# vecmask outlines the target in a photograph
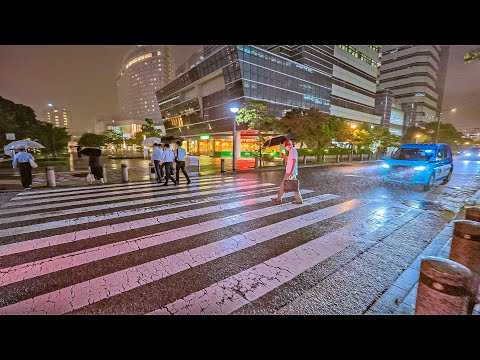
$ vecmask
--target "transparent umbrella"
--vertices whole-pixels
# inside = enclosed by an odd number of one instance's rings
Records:
[[[157,137],[148,137],[150,138],[146,138],[142,143],[142,146],[153,146],[154,143],[160,144],[161,143],[161,139]]]
[[[15,150],[25,148],[45,148],[43,145],[37,142],[29,140],[18,140],[12,142],[5,146],[6,151],[7,150]]]

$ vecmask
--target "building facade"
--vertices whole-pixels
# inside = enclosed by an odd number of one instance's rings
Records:
[[[49,103],[43,111],[43,121],[50,123],[55,127],[63,127],[67,128],[67,130],[71,129],[71,111],[67,107],[50,103]]]
[[[420,126],[426,122],[437,121],[441,110],[449,51],[449,46],[429,45],[383,45],[381,49],[380,70],[378,89],[380,91],[387,89],[392,91],[395,98],[400,103],[405,114],[405,127],[414,126]]]
[[[230,155],[233,145],[232,131],[234,115],[229,111],[230,106],[242,107],[247,101],[260,100],[270,103],[271,115],[279,118],[284,116],[285,112],[294,108],[315,108],[323,112],[343,117],[353,122],[365,122],[380,126],[380,116],[375,114],[375,98],[378,50],[367,46],[293,45],[205,45],[204,50],[205,60],[190,69],[162,88],[156,93],[166,130],[168,135],[181,136],[187,139],[187,151],[191,154],[218,156]],[[245,124],[239,124],[236,141],[237,156],[249,156],[254,149],[255,133],[246,131]]]
[[[127,53],[123,60],[121,68],[116,80],[118,93],[119,113],[123,121],[127,121],[133,124],[142,124],[145,118],[150,118],[157,124],[161,125],[161,116],[155,96],[155,92],[171,81],[175,78],[175,66],[172,51],[170,46],[162,45],[138,45]]]
[[[198,64],[205,59],[204,53],[203,50],[199,50],[190,56],[184,63],[177,67],[176,71],[175,72],[175,76],[177,77],[189,70]]]

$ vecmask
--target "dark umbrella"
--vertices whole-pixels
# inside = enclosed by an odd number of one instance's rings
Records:
[[[292,135],[288,134],[281,134],[283,135],[279,135],[275,136],[268,140],[264,143],[264,147],[268,147],[282,144],[283,143],[287,140],[294,140],[294,138]]]
[[[100,156],[101,154],[101,149],[99,148],[90,147],[86,147],[79,151],[82,155],[89,156]]]

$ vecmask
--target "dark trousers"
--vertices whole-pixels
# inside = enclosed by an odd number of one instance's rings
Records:
[[[180,169],[187,180],[188,181],[190,181],[189,177],[185,169],[185,161],[178,161],[177,159],[176,166],[176,181],[179,182],[179,181]]]
[[[29,162],[24,162],[26,163],[19,163],[19,166],[21,178],[21,182],[24,188],[31,186],[32,182],[32,168]]]
[[[165,184],[168,184],[168,180],[170,179],[175,183],[176,183],[175,179],[172,176],[172,167],[173,163],[171,162],[165,162],[166,174],[166,179]]]
[[[164,162],[161,166],[161,170],[163,174],[163,168],[166,168],[166,164],[168,163]],[[170,174],[173,175],[174,173],[173,167],[172,165],[171,167]],[[169,163],[171,164],[173,165],[173,163]]]
[[[160,161],[158,160],[154,160],[154,164],[157,177],[157,180],[160,180],[164,175],[163,170],[163,166],[160,166]]]

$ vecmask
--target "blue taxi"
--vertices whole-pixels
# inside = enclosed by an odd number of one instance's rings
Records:
[[[453,170],[453,165],[451,147],[447,144],[404,144],[389,159],[383,158],[384,162],[382,165],[381,177],[383,181],[403,182],[415,184],[422,184],[428,189],[436,182],[442,180],[442,184],[446,184],[450,180]]]

